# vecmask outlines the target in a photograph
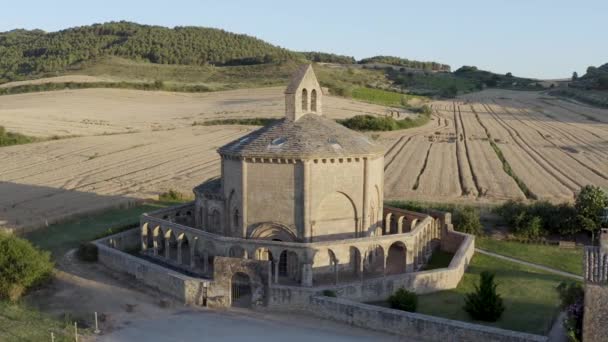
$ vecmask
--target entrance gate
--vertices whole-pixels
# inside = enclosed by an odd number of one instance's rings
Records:
[[[238,272],[232,277],[231,288],[231,298],[232,306],[245,307],[251,307],[252,295],[251,282],[249,276],[246,274]]]

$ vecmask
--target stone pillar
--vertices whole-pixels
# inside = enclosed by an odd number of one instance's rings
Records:
[[[302,265],[301,280],[301,285],[305,287],[312,287],[313,285],[313,277],[312,264],[310,263],[306,263]]]
[[[248,191],[247,180],[248,180],[247,175],[247,163],[244,158],[241,163],[242,167],[242,177],[241,182],[242,180],[241,188],[242,192],[241,205],[241,214],[242,236],[244,238],[246,238],[248,223],[248,214],[247,210],[248,206],[247,195]]]
[[[310,207],[310,191],[309,193],[310,185],[310,161],[306,160],[302,160],[303,179],[302,184],[303,216],[302,220],[303,236],[303,240],[307,242],[312,242],[312,234],[310,220],[311,216]]]
[[[414,267],[415,261],[414,253],[410,248],[406,249],[406,267],[405,272],[412,272],[414,271]]]
[[[140,234],[141,240],[141,250],[144,252],[148,251],[147,250],[147,244],[148,236],[142,233]]]
[[[167,238],[165,240],[165,251],[164,255],[165,259],[169,260],[170,258],[170,240],[171,239]]]
[[[177,247],[177,263],[181,265],[182,263],[182,246],[183,242],[181,241],[179,241]]]
[[[383,276],[386,276],[387,272],[387,266],[386,268],[387,264],[388,254],[388,250],[387,250],[383,258]]]
[[[370,225],[369,219],[368,208],[369,202],[368,204],[369,182],[369,167],[368,158],[363,158],[364,175],[363,180],[363,194],[362,221],[362,225],[361,232],[355,236],[363,236],[368,229]]]
[[[334,260],[334,265],[335,281],[336,286],[339,282],[339,269],[338,264],[339,266],[339,262],[336,258],[336,260]]]
[[[207,251],[204,251],[203,254],[203,272],[206,273],[207,273],[209,268],[208,266],[209,256]]]
[[[359,261],[359,265],[357,265],[359,272],[359,276],[361,281],[363,281],[364,265],[364,258],[360,256]]]
[[[193,244],[190,249],[190,266],[193,270],[196,266],[195,253],[195,248],[196,244]]]
[[[274,283],[277,284],[278,284],[279,276],[279,261],[273,261],[274,271]]]

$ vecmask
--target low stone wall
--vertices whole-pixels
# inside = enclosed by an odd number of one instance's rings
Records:
[[[601,285],[589,283],[585,283],[585,298],[583,330],[583,340],[586,342],[605,342],[608,338],[608,285]]]
[[[364,304],[343,299],[317,296],[311,296],[307,308],[306,313],[325,319],[329,319],[359,327],[401,335],[416,341],[450,341],[483,342],[543,342],[549,339],[543,336],[517,332],[431,316],[401,311]]]
[[[105,238],[100,239],[93,242],[98,248],[98,261],[113,270],[125,273],[133,276],[136,280],[186,304],[191,304],[202,305],[204,294],[210,282],[208,279],[190,277],[179,273],[136,256],[128,254],[120,249],[127,249],[133,245],[137,246],[139,243],[139,229],[134,229]],[[113,241],[120,241],[121,246],[112,247]]]
[[[428,293],[456,288],[473,256],[474,252],[474,236],[453,231],[448,231],[445,237],[447,251],[455,252],[454,257],[447,268],[392,275],[347,283],[310,288],[272,284],[269,292],[269,306],[282,306],[289,305],[295,307],[307,305],[307,296],[317,294],[324,290],[334,291],[338,297],[363,302],[382,301],[394,293],[397,289],[402,287],[420,294]],[[456,248],[455,251],[449,248]]]

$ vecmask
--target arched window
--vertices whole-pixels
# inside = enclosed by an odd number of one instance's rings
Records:
[[[306,89],[303,89],[302,92],[302,109],[303,111],[307,111],[308,109],[308,94]]]
[[[236,209],[234,210],[233,219],[233,226],[234,228],[238,228],[239,226],[239,213],[238,209]]]
[[[221,224],[220,213],[218,210],[214,210],[212,213],[212,229],[216,231],[219,231],[221,227]]]
[[[316,112],[317,110],[317,94],[315,89],[314,88],[311,92],[311,111]]]

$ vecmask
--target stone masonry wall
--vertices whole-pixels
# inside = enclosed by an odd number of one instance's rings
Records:
[[[547,337],[538,335],[517,332],[436,317],[396,310],[358,303],[344,299],[316,296],[310,297],[307,313],[325,319],[329,319],[356,326],[405,336],[409,339],[417,341],[484,342],[542,342],[547,341]]]
[[[586,342],[604,342],[608,340],[608,286],[587,283],[585,286],[585,305],[583,329],[583,340]]]
[[[458,242],[459,247],[455,252],[454,256],[448,268],[400,274],[357,281],[350,283],[311,288],[306,288],[295,286],[287,286],[272,284],[269,293],[268,305],[282,310],[286,308],[299,310],[301,306],[306,306],[308,297],[324,290],[333,290],[339,297],[364,302],[384,300],[398,289],[402,287],[420,294],[456,288],[474,254],[474,236],[452,231],[448,231],[446,236],[454,246]]]

